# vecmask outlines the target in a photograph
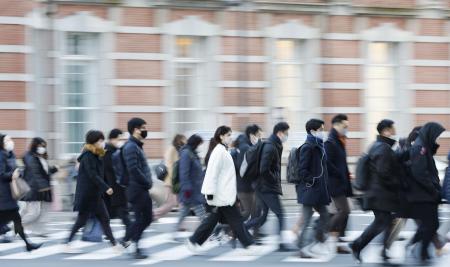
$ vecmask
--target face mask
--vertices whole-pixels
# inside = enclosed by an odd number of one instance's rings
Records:
[[[141,130],[141,137],[144,139],[146,139],[148,133],[147,130]]]
[[[120,148],[123,147],[123,146],[125,142],[123,141],[119,141],[118,143],[117,141],[116,148]]]
[[[281,142],[283,143],[287,142],[288,138],[288,135],[283,135],[282,139],[281,137]]]
[[[104,149],[106,148],[106,142],[102,142],[101,146],[103,150]]]
[[[259,138],[253,135],[250,135],[250,143],[251,141],[252,145],[256,145],[259,141]]]
[[[44,155],[46,152],[46,148],[44,147],[38,147],[37,149],[37,153],[40,155]]]
[[[342,130],[341,133],[342,136],[347,136],[348,132],[348,129],[346,128]]]
[[[13,141],[9,141],[5,143],[5,150],[10,152],[11,151],[15,150],[14,149],[14,145],[15,145]]]
[[[319,139],[323,140],[324,138],[324,132],[320,131],[321,132],[316,132],[311,134],[318,139]]]

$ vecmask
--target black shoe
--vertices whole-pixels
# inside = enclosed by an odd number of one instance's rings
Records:
[[[357,247],[355,243],[354,242],[349,245],[349,246],[352,251],[352,254],[354,258],[358,263],[362,263],[361,256],[360,257],[361,250],[358,248]]]
[[[388,262],[391,258],[387,255],[387,249],[383,249],[381,255],[382,258],[384,262]]]
[[[125,249],[129,247],[131,245],[131,241],[121,241],[120,243]]]
[[[29,253],[30,252],[34,250],[38,249],[43,245],[42,243],[38,244],[29,243],[26,245],[26,249]]]
[[[139,249],[137,249],[133,255],[134,258],[138,260],[147,259],[148,257],[148,255],[143,254],[141,250]]]

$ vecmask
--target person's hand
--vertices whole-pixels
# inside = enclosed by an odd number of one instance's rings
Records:
[[[20,177],[20,170],[19,169],[15,169],[12,175],[12,179],[16,179]]]
[[[213,200],[213,195],[207,195],[207,200]]]
[[[190,190],[188,190],[184,192],[184,197],[187,199],[191,198],[192,194],[192,191]]]
[[[106,191],[106,194],[111,195],[115,192],[112,190],[114,189],[110,188]]]

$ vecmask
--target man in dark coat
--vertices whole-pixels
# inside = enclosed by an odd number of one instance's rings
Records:
[[[280,195],[282,195],[281,178],[281,161],[283,146],[282,144],[288,140],[289,125],[285,122],[281,122],[276,124],[273,130],[273,134],[262,144],[263,146],[260,157],[259,176],[257,179],[256,184],[255,193],[261,206],[262,213],[259,217],[253,218],[245,224],[247,228],[257,227],[258,228],[264,224],[267,218],[269,208],[277,217],[279,225],[278,231],[280,240],[279,251],[289,251],[288,247],[283,243],[281,233],[284,226],[284,214],[280,199]]]
[[[132,118],[128,123],[128,130],[130,134],[130,138],[123,148],[123,155],[126,168],[129,179],[129,184],[127,188],[127,196],[128,200],[131,204],[132,210],[135,215],[135,220],[131,225],[124,238],[122,245],[127,248],[130,244],[130,240],[136,243],[136,250],[134,256],[137,259],[144,259],[149,256],[143,254],[138,245],[144,231],[152,222],[152,201],[150,197],[149,192],[152,186],[152,181],[151,172],[147,162],[147,158],[143,149],[144,141],[147,137],[146,122],[140,118]]]
[[[348,197],[352,196],[352,189],[350,179],[350,174],[347,163],[346,142],[347,131],[349,126],[348,117],[344,114],[337,114],[332,120],[332,129],[331,129],[327,140],[325,143],[325,149],[327,157],[328,181],[328,189],[333,202],[336,208],[336,213],[331,218],[329,227],[333,237],[337,239],[340,236],[344,236],[350,212]],[[350,252],[347,246],[337,246],[337,253],[344,254],[349,254]]]
[[[122,147],[124,143],[119,139],[123,133],[120,129],[113,129],[109,134],[108,138],[108,142],[106,145],[106,152],[104,158],[104,174],[106,183],[114,190],[114,194],[105,198],[105,202],[107,205],[108,210],[111,218],[120,218],[127,230],[131,224],[129,217],[128,210],[128,204],[125,189],[117,183],[115,174],[113,166],[112,156],[116,151]]]
[[[303,223],[302,231],[298,241],[298,246],[300,249],[299,256],[302,258],[311,258],[316,256],[307,249],[306,234],[315,209],[320,215],[319,223],[316,227],[315,239],[322,244],[325,242],[325,235],[327,231],[329,216],[326,206],[331,202],[327,185],[327,180],[328,174],[326,161],[327,159],[323,142],[324,136],[324,121],[316,119],[311,119],[306,123],[307,139],[300,151],[299,173],[301,180],[300,184],[296,185],[297,197],[298,203],[303,205],[302,209]]]
[[[378,135],[376,141],[370,149],[368,154],[370,158],[369,170],[370,174],[368,189],[364,194],[363,199],[363,210],[373,210],[375,218],[371,225],[365,229],[361,236],[350,245],[354,256],[357,261],[361,262],[360,253],[367,245],[371,240],[384,231],[384,247],[382,251],[382,255],[384,262],[389,259],[386,247],[394,217],[393,213],[399,211],[399,193],[402,177],[402,167],[399,159],[392,148],[396,142],[394,138],[396,131],[393,121],[385,119],[380,122],[377,127]]]

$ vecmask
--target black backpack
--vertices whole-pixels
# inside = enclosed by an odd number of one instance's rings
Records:
[[[164,181],[168,174],[168,169],[166,165],[162,162],[161,163],[155,166],[154,169],[156,175],[158,179],[159,180]]]
[[[288,157],[287,172],[287,179],[288,183],[297,184],[301,183],[302,180],[299,173],[300,152],[303,145],[298,148],[292,148],[290,152]]]
[[[174,194],[178,194],[179,193],[181,189],[180,180],[179,165],[180,167],[180,159],[176,160],[178,161],[175,161],[172,167],[172,191]],[[195,157],[193,152],[189,150],[190,159],[192,160]]]
[[[368,189],[370,181],[370,158],[369,154],[364,153],[359,159],[356,166],[356,170],[355,174],[356,178],[353,187],[358,190],[361,191],[365,191]]]
[[[128,173],[123,155],[123,147],[122,149],[118,149],[113,153],[112,158],[113,168],[117,184],[123,187],[127,187],[129,184],[129,178]]]
[[[259,170],[262,151],[263,147],[267,143],[262,141],[249,148],[244,155],[243,160],[239,169],[239,173],[241,177],[242,178],[248,180],[255,180],[258,178],[259,174]]]

